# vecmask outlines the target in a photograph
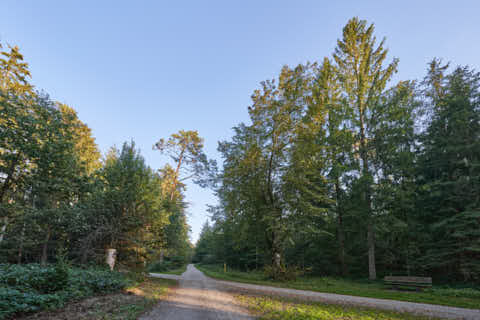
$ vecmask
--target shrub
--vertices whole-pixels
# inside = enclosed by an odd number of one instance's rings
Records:
[[[21,265],[16,265],[0,264],[0,319],[19,313],[25,313],[48,309],[52,309],[60,307],[70,300],[84,298],[92,295],[113,292],[124,288],[131,282],[122,274],[103,269],[86,269],[72,268],[62,262],[56,265],[43,267],[37,264]]]
[[[289,266],[287,267],[283,265],[280,266],[280,268],[274,268],[273,266],[267,265],[264,268],[264,273],[267,278],[279,281],[293,281],[297,279],[297,277],[302,275],[304,273],[298,267],[294,266]]]
[[[148,271],[151,272],[164,272],[180,268],[183,264],[184,263],[180,261],[170,260],[165,260],[162,262],[157,262],[153,263],[148,267]]]

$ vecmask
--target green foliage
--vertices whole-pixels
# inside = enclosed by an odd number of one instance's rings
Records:
[[[143,157],[133,142],[124,144],[120,151],[113,147],[101,163],[99,151],[89,127],[79,119],[74,109],[66,105],[52,100],[45,94],[37,92],[28,82],[30,72],[17,47],[10,47],[4,52],[0,44],[0,255],[0,262],[40,262],[44,265],[54,260],[60,247],[66,250],[66,259],[84,264],[88,261],[99,264],[104,262],[105,248],[117,248],[120,268],[126,266],[137,268],[143,267],[146,261],[154,260],[160,249],[169,249],[172,256],[183,256],[184,262],[189,259],[191,248],[189,243],[182,189],[180,189],[175,202],[171,201],[168,187],[171,183],[168,167],[158,173],[147,166]],[[200,167],[209,163],[202,151],[202,139],[194,131],[179,133],[188,139],[184,142],[180,136],[172,136],[180,145],[185,144],[184,163],[196,172],[202,171]]]
[[[163,273],[170,273],[179,274],[183,273],[186,269],[186,266],[183,259],[179,258],[175,259],[169,257],[165,259],[163,260],[165,261],[158,261],[153,263],[148,266],[148,272]]]
[[[374,25],[353,17],[346,24],[332,57],[294,67],[284,66],[276,79],[260,82],[260,88],[252,93],[252,104],[248,109],[251,123],[235,126],[231,140],[219,142],[218,149],[223,158],[223,169],[218,176],[218,206],[210,208],[211,223],[204,226],[194,254],[194,262],[226,265],[240,270],[267,269],[272,278],[282,278],[283,268],[306,270],[318,276],[350,276],[359,278],[389,275],[417,275],[432,276],[434,283],[479,283],[480,265],[480,74],[468,67],[449,68],[436,58],[430,63],[428,73],[423,81],[402,81],[390,83],[398,65],[398,59],[388,60],[385,40],[378,41],[374,33]]]
[[[130,284],[126,277],[120,273],[97,269],[85,269],[71,268],[64,264],[60,263],[55,265],[51,265],[43,267],[37,264],[19,265],[14,265],[4,264],[0,265],[0,318],[4,318],[19,313],[24,313],[33,312],[46,309],[54,309],[62,306],[67,302],[71,300],[87,297],[93,295],[114,292],[124,288]]]
[[[297,266],[292,266],[288,267],[281,265],[280,267],[274,268],[270,265],[266,265],[264,268],[264,273],[267,279],[272,279],[278,281],[292,281],[294,280],[303,273]]]

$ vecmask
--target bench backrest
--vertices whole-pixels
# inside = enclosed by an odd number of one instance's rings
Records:
[[[392,282],[412,283],[417,283],[432,284],[432,278],[430,277],[421,277],[401,276],[385,276],[383,281]]]

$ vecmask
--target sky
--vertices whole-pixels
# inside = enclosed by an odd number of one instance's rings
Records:
[[[197,130],[205,140],[205,153],[211,158],[221,160],[216,149],[218,141],[232,137],[232,127],[248,120],[247,108],[250,104],[250,96],[261,81],[276,77],[284,64],[292,66],[309,61],[319,61],[332,53],[343,27],[350,18],[357,16],[375,24],[377,38],[385,37],[391,58],[400,58],[399,71],[393,80],[421,79],[425,74],[427,63],[436,56],[457,65],[468,65],[480,71],[480,1],[405,0],[399,1],[290,1],[249,1],[145,1],[100,1],[0,0],[0,41],[19,46],[30,67],[33,85],[49,93],[52,99],[68,104],[77,110],[81,120],[90,126],[101,150],[105,152],[113,145],[121,146],[124,141],[134,140],[151,168],[161,168],[168,159],[151,149],[155,142],[180,130]],[[206,206],[217,202],[212,192],[189,183],[185,198],[189,202],[188,220],[192,230],[191,239],[195,242],[207,217]]]

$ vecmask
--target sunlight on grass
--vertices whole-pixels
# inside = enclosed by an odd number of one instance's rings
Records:
[[[294,319],[298,320],[309,319],[336,320],[340,319],[357,320],[420,320],[433,319],[426,317],[416,316],[408,314],[399,313],[360,308],[332,305],[328,305],[317,303],[298,303],[291,301],[278,298],[266,297],[256,297],[240,295],[239,300],[250,308],[252,312],[261,319],[269,320],[278,319]]]

